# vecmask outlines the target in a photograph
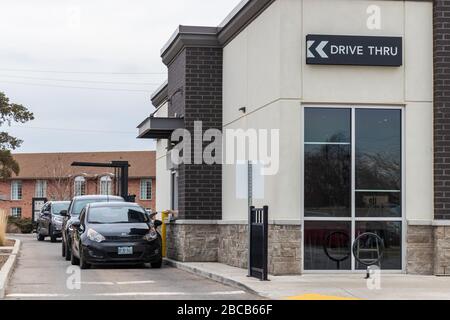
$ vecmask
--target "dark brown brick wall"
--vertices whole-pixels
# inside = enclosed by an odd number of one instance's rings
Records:
[[[194,122],[202,121],[203,132],[209,129],[222,129],[222,82],[223,52],[222,48],[198,47],[186,47],[168,67],[169,73],[169,85],[168,92],[170,101],[169,108],[169,116],[184,115],[185,123],[185,128],[191,132],[192,142],[194,142]],[[199,220],[221,219],[222,201],[222,170],[221,165],[190,164],[179,166],[179,218]],[[194,148],[192,144],[192,161],[194,161]],[[178,91],[182,87],[182,94]]]
[[[183,50],[171,63],[168,67],[168,92],[169,104],[168,111],[169,117],[173,117],[177,116],[180,117],[185,115],[185,106],[186,60],[186,50]],[[184,166],[179,167],[178,184],[178,209],[180,213],[185,213],[185,173]]]
[[[435,219],[450,219],[450,0],[436,0],[434,3],[434,149],[435,210]]]

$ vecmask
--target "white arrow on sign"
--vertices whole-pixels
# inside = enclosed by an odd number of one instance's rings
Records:
[[[324,52],[324,49],[329,42],[327,41],[321,41],[321,42],[317,47],[315,50],[320,56],[320,57],[325,59],[330,57]],[[315,42],[314,40],[309,40],[311,41],[307,41],[307,57],[310,58],[316,58],[316,57],[312,51],[311,50],[311,49]]]
[[[307,42],[307,57],[310,58],[315,58],[314,54],[311,51],[311,49],[312,45],[316,42],[314,41],[310,41],[312,40],[308,41]]]
[[[322,58],[328,58],[328,56],[323,50],[328,43],[328,41],[322,41],[316,49],[316,50]]]

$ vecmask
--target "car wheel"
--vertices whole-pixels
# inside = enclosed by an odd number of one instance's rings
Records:
[[[80,265],[80,259],[76,258],[72,250],[71,255],[71,264],[75,266],[78,265]]]
[[[51,224],[49,228],[49,233],[51,240],[52,243],[54,243],[58,240],[57,239],[54,235],[53,227]]]
[[[80,265],[80,269],[85,270],[85,269],[89,269],[91,266],[90,264],[85,261],[82,249],[81,248],[81,244],[80,246],[80,257],[79,261]]]
[[[70,261],[71,259],[71,252],[69,244],[68,244],[66,240],[65,249],[65,259],[66,261]]]
[[[151,267],[154,269],[160,269],[162,266],[162,258],[161,260],[157,261],[159,262],[151,263]]]
[[[44,241],[45,239],[45,238],[42,234],[41,236],[40,229],[38,229],[37,232],[37,240],[40,241]]]

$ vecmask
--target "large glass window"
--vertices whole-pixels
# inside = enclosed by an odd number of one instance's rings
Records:
[[[351,117],[351,109],[331,109],[313,108],[315,109],[305,109],[305,217],[351,217],[351,212]]]
[[[357,237],[364,233],[374,233],[383,240],[383,247],[373,240],[366,244],[370,247],[361,249],[357,254],[370,254],[373,262],[373,254],[382,256],[380,267],[386,270],[402,270],[402,236],[403,232],[402,183],[402,111],[397,109],[353,108],[325,108],[315,107],[305,109],[304,183],[304,266],[305,270],[357,270],[366,268],[351,253],[352,244]]]
[[[402,176],[401,171],[402,167],[401,163],[402,159],[401,150],[401,110],[356,109],[356,157],[355,161],[356,171],[356,194],[357,200],[356,217],[401,217],[401,186]]]
[[[305,223],[304,238],[305,245],[304,246],[305,250],[304,257],[306,270],[351,270],[351,222],[340,222],[336,221],[332,222],[326,221],[309,221]]]
[[[315,143],[319,144],[330,143],[339,143],[350,144],[351,140],[351,109],[315,108],[305,109],[305,142],[308,144]]]
[[[357,217],[383,217],[387,218],[400,217],[402,216],[401,203],[401,192],[384,192],[378,191],[364,192],[356,190],[356,211]]]
[[[382,238],[384,243],[383,259],[381,261],[381,268],[387,270],[402,270],[402,222],[396,222],[369,221],[371,222],[357,222],[356,224],[355,237],[367,232],[376,234]],[[356,262],[356,269],[366,269],[367,267]],[[367,248],[376,251],[377,249],[376,244],[371,246]]]

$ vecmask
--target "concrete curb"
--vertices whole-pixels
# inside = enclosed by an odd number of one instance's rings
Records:
[[[21,241],[17,239],[12,239],[10,240],[15,240],[15,243],[14,248],[12,252],[12,255],[17,255],[19,252],[21,244]]]
[[[217,282],[226,285],[242,290],[244,290],[252,294],[259,296],[263,298],[270,298],[265,296],[243,283],[230,278],[228,278],[218,274],[209,272],[193,266],[188,265],[184,263],[176,261],[166,258],[164,258],[165,264],[190,273],[191,273]]]
[[[10,240],[15,240],[15,244],[12,252],[7,261],[3,266],[0,271],[0,299],[4,298],[8,282],[11,276],[17,261],[17,256],[19,252],[21,244],[21,241],[17,239],[12,239]]]

